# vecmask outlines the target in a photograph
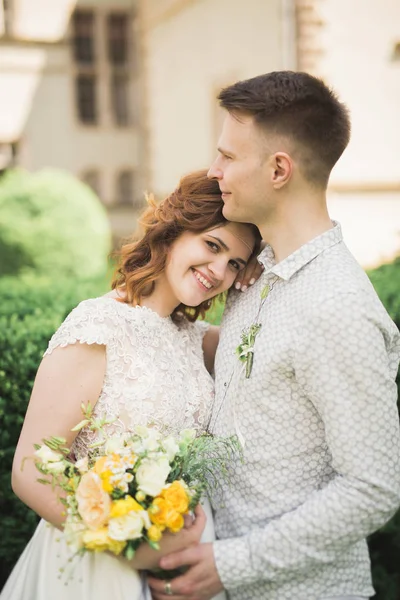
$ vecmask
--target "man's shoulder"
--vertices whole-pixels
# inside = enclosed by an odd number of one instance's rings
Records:
[[[299,271],[293,279],[293,284],[298,278],[298,284],[302,289],[305,295],[314,295],[315,301],[329,297],[337,297],[339,302],[341,296],[351,294],[364,299],[367,297],[372,301],[379,301],[376,293],[366,273],[347,248],[344,243],[340,243],[317,256],[314,260]]]

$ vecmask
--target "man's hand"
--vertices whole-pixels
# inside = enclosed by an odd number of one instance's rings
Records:
[[[184,566],[188,566],[189,568],[186,573],[170,581],[170,586],[166,586],[166,582],[149,576],[148,580],[152,593],[153,600],[167,600],[172,597],[176,600],[208,600],[212,598],[223,589],[216,567],[214,558],[213,547],[211,543],[206,543],[171,554],[162,558],[160,562],[160,567],[164,569],[173,569]]]

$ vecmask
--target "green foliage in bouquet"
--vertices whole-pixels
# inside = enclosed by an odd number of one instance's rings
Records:
[[[111,235],[108,219],[104,208],[96,196],[89,188],[67,172],[49,169],[33,174],[20,170],[11,171],[0,177],[0,276],[9,275],[18,275],[28,272],[64,277],[84,278],[104,276],[107,268],[107,256],[110,250]]]

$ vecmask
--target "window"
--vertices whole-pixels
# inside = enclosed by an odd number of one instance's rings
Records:
[[[4,33],[7,37],[12,35],[13,17],[13,0],[2,0],[3,8],[3,21]]]
[[[128,64],[128,39],[129,41],[128,32],[128,15],[124,14],[112,14],[109,15],[107,24],[108,34],[107,36],[108,40],[108,57],[111,64],[119,66]]]
[[[113,119],[116,125],[121,126],[129,125],[130,121],[130,58],[130,41],[129,30],[130,20],[127,13],[109,13],[107,21],[107,40],[108,58],[110,70],[110,94]]]
[[[76,79],[77,107],[80,120],[84,123],[92,124],[96,123],[97,118],[96,109],[96,80],[94,76],[88,75],[78,75]]]
[[[86,171],[82,174],[81,179],[85,184],[89,186],[98,197],[101,198],[100,179],[99,172],[94,169]]]
[[[92,126],[100,123],[107,126],[111,124],[118,127],[128,127],[132,121],[132,76],[133,78],[132,50],[133,12],[120,10],[108,11],[101,7],[94,9],[84,8],[75,10],[71,19],[71,53],[74,69],[75,98],[76,112],[81,123]]]
[[[133,206],[134,195],[133,184],[133,172],[129,170],[126,170],[119,173],[117,181],[117,203],[120,205],[128,205]]]
[[[88,125],[96,124],[98,119],[97,108],[97,97],[98,93],[97,82],[95,40],[95,16],[93,11],[83,11],[79,10],[74,13],[72,20],[72,43],[73,57],[76,68],[75,83],[76,105],[78,116],[81,122]]]
[[[76,63],[87,64],[93,64],[95,60],[94,27],[95,23],[94,14],[92,11],[75,11],[73,18],[73,42],[74,56]]]

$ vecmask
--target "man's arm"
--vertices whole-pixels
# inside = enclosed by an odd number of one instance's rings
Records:
[[[388,332],[383,322],[383,315],[375,306],[361,307],[355,295],[350,293],[325,301],[318,311],[313,310],[308,321],[299,329],[294,364],[296,380],[318,411],[324,423],[327,443],[332,456],[332,466],[337,476],[317,490],[298,508],[270,522],[263,528],[253,529],[243,537],[213,542],[213,549],[217,572],[225,588],[230,589],[251,584],[259,580],[284,581],[343,557],[348,548],[380,527],[394,514],[400,503],[400,442],[398,413],[396,404],[397,392],[395,382],[399,353],[399,340],[394,331]],[[201,591],[201,582],[192,576],[199,572],[192,567],[179,583]],[[166,558],[163,564],[177,566]],[[180,554],[180,559],[186,559],[185,551]]]
[[[351,545],[364,538],[382,526],[394,514],[400,503],[400,441],[395,378],[399,359],[399,339],[394,328],[389,332],[382,312],[371,301],[371,306],[362,305],[354,294],[348,293],[325,301],[317,310],[313,310],[298,332],[294,367],[296,380],[316,408],[324,424],[326,439],[332,458],[332,464],[336,477],[311,494],[304,504],[268,524],[264,529],[253,530],[244,538],[219,541],[214,544],[215,559],[221,579],[227,588],[251,583],[261,579],[283,581],[341,557]]]

